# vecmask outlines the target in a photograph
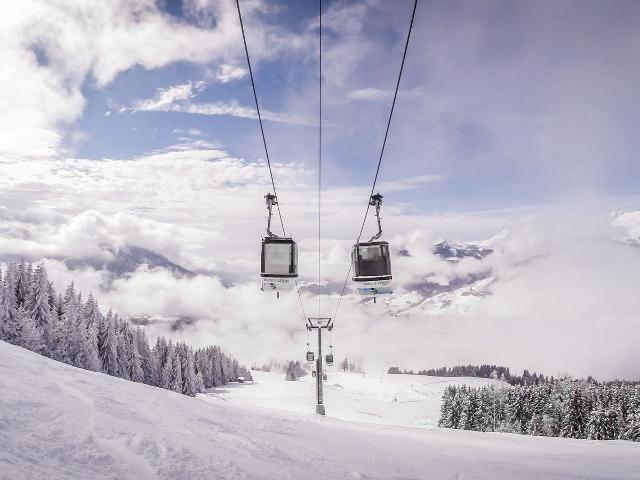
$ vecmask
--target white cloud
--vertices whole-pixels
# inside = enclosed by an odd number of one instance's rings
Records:
[[[423,185],[432,183],[445,181],[447,177],[443,175],[432,174],[430,175],[422,175],[408,178],[404,180],[396,181],[384,181],[379,183],[377,189],[384,192],[397,192],[407,190],[413,190]]]
[[[374,88],[364,88],[351,91],[347,94],[348,98],[352,100],[370,100],[381,101],[388,100],[393,96],[393,92],[385,90]]]
[[[202,136],[206,134],[203,131],[196,128],[191,128],[189,129],[188,129],[187,133],[192,136]]]
[[[358,101],[392,102],[391,101],[393,97],[394,91],[390,90],[385,90],[369,87],[367,88],[357,89],[347,92],[347,98],[351,100]],[[423,88],[417,87],[418,88],[409,89],[405,88],[399,89],[398,93],[399,97],[415,97],[423,92]]]
[[[248,74],[248,70],[242,67],[236,65],[228,64],[223,64],[218,67],[215,75],[217,80],[222,83],[227,83],[236,80],[244,78]]]
[[[165,319],[188,318],[196,322],[175,334],[198,344],[214,342],[227,346],[247,361],[263,361],[272,356],[298,356],[304,344],[304,331],[296,295],[284,295],[279,301],[258,290],[257,268],[259,240],[265,229],[264,195],[270,188],[265,162],[250,162],[233,157],[203,141],[197,144],[182,144],[135,159],[94,161],[78,159],[30,162],[28,170],[10,163],[0,179],[0,217],[0,250],[5,255],[31,258],[81,256],[108,258],[111,248],[126,244],[149,248],[194,271],[217,271],[217,279],[203,275],[179,280],[162,271],[141,270],[128,278],[115,281],[110,291],[101,291],[102,275],[90,268],[70,272],[56,260],[49,261],[53,278],[60,282],[74,279],[83,290],[95,292],[105,308],[111,306],[128,315],[149,314]],[[393,191],[420,187],[440,178],[424,175],[391,187],[383,208],[383,228],[394,249],[407,248],[412,257],[393,256],[396,297],[400,302],[406,285],[429,276],[441,282],[491,269],[495,279],[490,287],[491,294],[460,309],[429,314],[417,310],[400,317],[389,316],[384,304],[363,304],[351,297],[344,298],[334,336],[334,352],[362,359],[368,369],[398,364],[415,369],[455,362],[498,362],[555,374],[559,368],[578,374],[631,375],[640,360],[630,344],[640,333],[636,313],[638,309],[634,272],[640,261],[637,249],[607,240],[614,234],[608,215],[595,212],[593,206],[568,210],[553,208],[466,214],[416,215],[395,200]],[[302,283],[314,282],[317,260],[314,175],[298,164],[273,165],[287,227],[299,242]],[[334,188],[325,193],[322,248],[323,280],[341,285],[348,264],[349,250],[365,207],[366,187]],[[496,252],[482,262],[470,259],[456,264],[434,257],[431,246],[440,239],[463,240],[493,237],[487,242]],[[337,295],[323,296],[321,313],[333,314]],[[635,228],[635,213],[620,215],[627,230]],[[260,336],[269,347],[255,351],[250,340]],[[309,310],[315,308],[316,298],[306,292],[302,297]],[[151,333],[170,332],[167,322],[153,325]],[[376,230],[371,217],[364,234]],[[227,289],[222,281],[235,283]]]
[[[23,0],[5,8],[0,19],[0,43],[3,47],[0,53],[0,84],[3,92],[11,92],[0,96],[0,158],[47,158],[65,155],[64,130],[82,115],[86,101],[81,90],[87,80],[102,89],[121,73],[137,65],[150,71],[180,60],[200,64],[219,63],[233,65],[236,59],[242,60],[239,42],[240,34],[235,6],[231,0],[211,2],[187,2],[204,17],[216,19],[200,28],[175,19],[159,10],[154,0],[105,0],[88,3],[81,0],[54,2],[39,0]],[[245,18],[252,31],[253,51],[256,61],[286,50],[304,48],[305,41],[277,27],[268,25],[253,18],[264,11],[265,5],[258,0],[246,8]],[[237,77],[240,72],[227,68],[224,74]],[[181,92],[165,92],[166,97]]]
[[[132,111],[168,111],[172,106],[178,102],[189,100],[195,96],[200,91],[207,85],[203,82],[198,82],[194,85],[190,80],[188,83],[158,89],[153,98],[149,99],[136,101],[131,108]]]
[[[201,115],[229,116],[252,119],[258,119],[255,107],[244,106],[235,101],[226,101],[203,103],[196,103],[192,101],[206,84],[202,81],[194,83],[190,82],[157,90],[153,98],[135,101],[130,108],[125,107],[120,109],[120,113],[143,111],[168,112],[177,112]],[[273,112],[261,109],[262,119],[278,122],[297,125],[314,125],[313,122],[299,115],[280,112]]]
[[[229,102],[218,102],[194,104],[195,103],[185,103],[178,105],[174,105],[170,110],[174,111],[203,115],[227,115],[242,118],[257,119],[257,114],[255,108],[241,105],[234,101]],[[261,109],[262,118],[265,120],[296,125],[315,125],[314,121],[303,117],[299,115],[283,112],[273,112]]]

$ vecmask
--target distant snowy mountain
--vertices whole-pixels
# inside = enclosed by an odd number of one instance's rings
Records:
[[[466,257],[472,257],[480,260],[494,252],[490,248],[472,244],[450,243],[444,241],[434,245],[434,254],[444,259],[451,260],[459,260]]]
[[[187,277],[195,275],[195,273],[183,267],[172,262],[162,255],[147,249],[135,246],[125,245],[118,248],[114,248],[109,246],[103,246],[104,255],[99,258],[94,257],[84,258],[65,258],[64,262],[67,267],[72,270],[86,267],[90,267],[97,270],[103,270],[108,272],[115,278],[125,277],[133,273],[140,267],[145,266],[150,269],[161,268],[167,270],[177,277]]]
[[[632,212],[611,212],[610,217],[612,226],[619,232],[619,239],[628,244],[634,246],[640,246],[640,211],[636,211]]]
[[[437,282],[428,271],[422,278],[415,278],[403,284],[397,285],[392,296],[381,300],[386,306],[389,314],[396,316],[416,312],[431,314],[450,313],[454,311],[463,312],[467,310],[477,301],[487,295],[491,294],[489,287],[494,278],[491,268],[488,266],[476,273],[454,276],[443,282],[441,278]],[[477,244],[461,243],[443,241],[434,245],[432,250],[434,255],[444,261],[452,263],[457,263],[467,258],[471,258],[481,262],[495,251],[491,248]],[[411,256],[410,251],[404,250],[401,256]]]
[[[487,279],[491,277],[491,270],[487,267],[486,271],[476,274],[471,274],[453,278],[447,283],[437,283],[427,272],[422,279],[416,279],[396,287],[396,294],[404,295],[399,308],[392,299],[382,300],[390,306],[390,313],[401,313],[428,300],[443,294],[459,294],[463,296],[469,296],[482,297],[488,293],[477,289]],[[433,254],[443,260],[454,263],[458,262],[465,258],[473,258],[477,260],[482,260],[494,252],[491,248],[475,244],[457,243],[451,243],[444,241],[433,246]],[[322,282],[319,291],[317,282],[306,282],[301,280],[299,283],[301,292],[305,292],[315,295],[319,292],[324,295],[340,295],[343,286],[343,282]],[[394,253],[401,257],[412,257],[411,252],[405,248]],[[353,283],[348,281],[345,291],[346,296],[353,293]],[[443,309],[450,303],[450,299],[440,303]]]

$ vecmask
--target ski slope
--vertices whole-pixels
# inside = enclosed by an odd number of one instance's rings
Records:
[[[229,395],[225,398],[190,398],[167,391],[75,368],[37,355],[0,341],[0,476],[1,480],[44,479],[185,479],[497,479],[637,479],[640,468],[640,445],[628,442],[598,442],[393,426],[389,424],[360,423],[296,411],[240,406],[242,394]]]
[[[345,373],[330,368],[323,390],[327,416],[346,421],[405,427],[437,428],[442,395],[447,386],[465,384],[472,386],[482,386],[490,384],[505,385],[501,382],[478,378],[449,378],[408,375],[371,374]],[[254,383],[239,385],[233,384],[210,390],[207,396],[198,396],[214,403],[222,401],[243,407],[293,412],[297,414],[313,412],[315,408],[315,379],[310,374],[295,382],[283,380],[285,374],[253,371]]]

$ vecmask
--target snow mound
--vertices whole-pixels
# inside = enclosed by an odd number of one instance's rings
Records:
[[[175,480],[224,479],[274,479],[293,478],[316,479],[409,479],[494,479],[507,478],[530,479],[636,479],[640,466],[640,445],[629,442],[600,442],[430,429],[419,429],[347,422],[300,412],[295,413],[250,409],[219,400],[215,403],[79,369],[54,361],[0,341],[0,480],[61,479],[170,479]]]

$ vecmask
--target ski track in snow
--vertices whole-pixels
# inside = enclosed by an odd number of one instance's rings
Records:
[[[487,479],[640,479],[640,444],[618,441],[604,442],[458,431],[421,427],[426,423],[434,423],[433,406],[440,402],[437,393],[447,381],[403,376],[364,377],[330,372],[326,393],[327,418],[313,413],[313,382],[285,382],[282,375],[256,375],[259,384],[224,388],[194,399],[164,390],[70,367],[0,341],[0,480],[145,479],[197,480],[202,479]],[[399,401],[422,399],[402,406],[392,400],[395,394]],[[413,407],[418,406],[425,414],[420,416]],[[480,379],[463,379],[471,383]],[[388,413],[394,404],[396,412]]]

